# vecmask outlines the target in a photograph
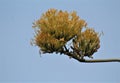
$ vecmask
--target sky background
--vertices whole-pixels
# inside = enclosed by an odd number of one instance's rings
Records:
[[[68,56],[64,55],[54,54],[45,54],[40,57],[39,50],[39,48],[35,46],[31,46],[30,44],[30,40],[32,39],[34,35],[34,31],[32,27],[32,23],[36,20],[40,18],[41,14],[51,8],[55,8],[59,10],[66,10],[70,12],[71,11],[75,10],[79,16],[87,22],[89,27],[93,27],[97,32],[104,32],[104,36],[101,36],[101,46],[97,53],[93,54],[95,59],[104,58],[120,58],[120,0],[0,0],[0,83],[55,83],[59,82],[64,83],[119,83],[120,81],[120,63],[87,63],[81,63],[73,59],[69,59]]]

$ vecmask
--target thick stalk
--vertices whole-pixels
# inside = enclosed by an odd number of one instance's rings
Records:
[[[99,59],[87,60],[83,59],[85,60],[78,59],[80,58],[74,58],[81,62],[88,63],[94,63],[107,62],[120,62],[120,59]]]
[[[76,55],[72,52],[68,52],[70,51],[66,48],[66,46],[63,47],[66,49],[61,52],[64,54],[70,56],[70,57],[75,59],[79,61],[79,62],[88,63],[95,63],[108,62],[120,62],[120,58],[112,59],[89,59],[91,60],[81,58]]]

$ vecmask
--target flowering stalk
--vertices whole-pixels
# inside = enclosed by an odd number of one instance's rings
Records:
[[[33,23],[33,27],[36,31],[35,36],[33,40],[33,44],[34,44],[39,47],[41,52],[44,53],[53,53],[53,52],[67,55],[70,57],[75,59],[81,62],[91,63],[100,62],[120,62],[120,59],[109,59],[95,60],[91,59],[89,60],[85,60],[84,57],[86,57],[93,58],[93,54],[98,51],[98,50],[100,47],[100,34],[96,32],[93,28],[90,28],[88,27],[86,22],[77,15],[75,11],[68,13],[70,12],[60,10],[59,12],[57,9],[49,9],[48,11],[42,14],[41,18],[36,21]],[[71,45],[68,45],[67,47],[68,42],[71,42]],[[69,49],[66,48],[69,46]]]

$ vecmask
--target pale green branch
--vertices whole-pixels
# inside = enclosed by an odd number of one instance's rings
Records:
[[[107,62],[120,62],[120,59],[98,59],[86,60],[87,59],[82,60],[78,58],[74,58],[81,62],[88,63],[94,63]]]
[[[69,56],[70,57],[75,59],[80,62],[87,63],[94,63],[107,62],[120,62],[120,58],[112,59],[92,59],[90,60],[86,59],[82,59],[76,55],[72,53],[64,51],[64,54]]]

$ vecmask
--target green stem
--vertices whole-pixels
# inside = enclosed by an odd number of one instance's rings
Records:
[[[69,56],[79,61],[79,62],[88,63],[95,63],[108,62],[120,62],[120,58],[112,59],[92,59],[90,60],[82,59],[73,54],[69,52],[65,52],[64,50],[64,54]]]
[[[107,62],[120,62],[120,59],[99,59],[87,60],[81,60],[77,58],[78,61],[86,63],[94,63]],[[76,58],[75,57],[75,59],[76,59]]]

